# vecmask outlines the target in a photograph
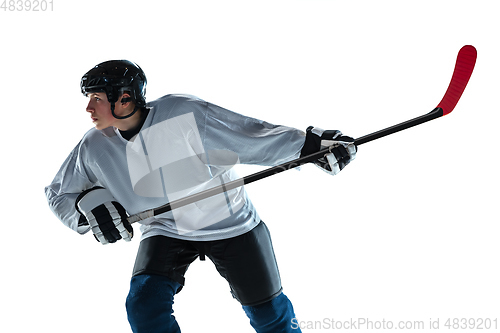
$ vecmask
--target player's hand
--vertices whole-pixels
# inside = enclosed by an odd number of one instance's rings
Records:
[[[110,243],[114,243],[121,238],[128,242],[133,238],[133,229],[127,219],[127,213],[121,204],[119,204],[109,191],[101,187],[95,187],[81,193],[76,201],[77,210],[85,217],[89,224],[96,239],[104,245]]]
[[[330,147],[330,153],[329,153],[315,161],[313,163],[324,171],[332,175],[336,175],[337,174],[356,157],[357,148],[352,137],[343,136],[341,131],[335,130],[324,130],[310,126],[306,131],[306,138],[304,146],[301,152],[301,157],[304,156],[309,155],[325,148]]]

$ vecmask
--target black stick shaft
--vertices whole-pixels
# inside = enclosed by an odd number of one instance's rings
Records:
[[[160,207],[154,209],[154,215],[158,215],[172,210],[227,191],[256,181],[287,170],[291,169],[318,159],[329,153],[329,147],[314,153],[282,164],[244,177],[198,193],[186,197],[172,202]],[[363,144],[383,137],[409,128],[437,118],[443,116],[443,110],[439,107],[426,114],[396,125],[384,129],[361,137],[355,140],[355,144],[359,146]]]
[[[364,136],[359,138],[355,140],[355,145],[360,145],[374,140],[409,128],[423,123],[437,118],[443,116],[443,110],[438,107],[426,114],[412,119],[407,121],[384,129]]]

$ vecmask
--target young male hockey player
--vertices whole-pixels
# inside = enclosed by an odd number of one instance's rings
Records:
[[[191,96],[168,95],[146,104],[145,97],[146,77],[140,67],[128,60],[102,62],[86,73],[81,80],[81,92],[90,99],[86,110],[96,127],[87,132],[65,161],[53,181],[45,190],[50,208],[64,224],[83,235],[90,229],[101,244],[113,243],[120,239],[130,241],[134,234],[126,214],[136,214],[208,188],[221,185],[237,178],[231,167],[235,163],[275,165],[318,151],[323,146],[336,145],[326,157],[314,162],[330,174],[336,174],[355,157],[356,149],[351,138],[345,137],[338,131],[326,131],[310,127],[305,133],[293,128],[274,125],[238,114]],[[295,316],[292,304],[283,292],[269,232],[248,197],[243,186],[142,221],[142,235],[126,304],[128,318],[133,332],[180,332],[172,307],[174,295],[183,288],[186,269],[197,258],[211,260],[222,277],[228,281],[232,295],[240,302],[255,331],[260,333],[292,332],[292,320]]]

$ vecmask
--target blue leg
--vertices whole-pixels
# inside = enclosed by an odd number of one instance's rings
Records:
[[[154,275],[139,275],[132,278],[130,290],[126,303],[128,319],[133,332],[136,333],[148,333],[152,332],[159,333],[180,333],[180,329],[172,313],[173,298],[180,285],[167,277]]]
[[[301,332],[300,328],[295,327],[292,320],[295,316],[292,304],[282,292],[280,295],[268,302],[255,306],[243,306],[244,311],[250,320],[250,323],[257,333],[299,333]]]

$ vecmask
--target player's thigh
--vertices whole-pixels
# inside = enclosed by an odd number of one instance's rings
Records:
[[[243,305],[255,305],[263,303],[272,299],[280,294],[282,289],[280,277],[269,230],[262,221],[258,226],[243,235],[219,242],[211,247],[209,258],[214,262],[219,272],[229,283],[233,296]]]

